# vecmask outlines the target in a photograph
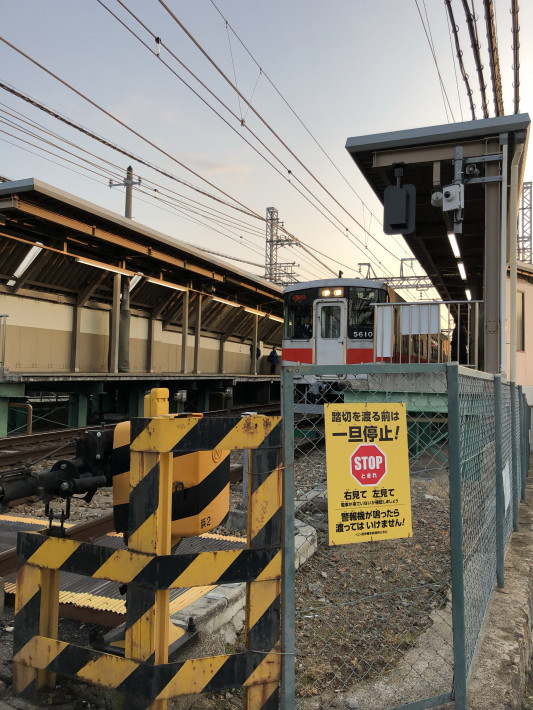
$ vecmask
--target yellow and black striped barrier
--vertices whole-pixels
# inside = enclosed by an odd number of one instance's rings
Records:
[[[61,538],[49,538],[37,533],[19,533],[17,551],[21,565],[17,577],[14,644],[14,691],[31,700],[39,687],[54,685],[56,673],[121,691],[137,699],[135,707],[166,708],[167,698],[233,687],[245,687],[247,710],[270,710],[278,707],[280,675],[281,497],[281,417],[262,417],[206,419],[198,417],[155,416],[131,421],[131,434],[128,515],[128,550],[117,550]],[[174,457],[207,450],[228,451],[234,449],[252,449],[248,492],[248,532],[246,549],[171,556]],[[169,623],[169,589],[235,582],[246,582],[246,652],[168,663]],[[127,584],[127,613],[124,657],[57,641],[59,578],[61,570]]]

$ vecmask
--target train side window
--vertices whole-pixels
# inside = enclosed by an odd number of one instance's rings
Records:
[[[340,337],[341,311],[341,306],[337,305],[328,305],[322,307],[321,316],[321,335],[322,339],[331,339]]]
[[[285,338],[290,339],[302,339],[309,340],[312,336],[312,316],[313,308],[312,304],[291,304],[286,306],[285,323]]]

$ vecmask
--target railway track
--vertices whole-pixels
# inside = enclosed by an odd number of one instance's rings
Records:
[[[55,430],[27,435],[18,435],[0,439],[0,474],[8,467],[22,468],[27,465],[32,465],[47,457],[52,457],[62,458],[70,456],[75,453],[75,440],[78,435],[90,430],[113,428],[115,423],[102,426],[92,426],[73,429],[67,429]],[[235,416],[251,410],[260,414],[279,414],[280,408],[279,402],[269,404],[251,404],[244,406],[232,408],[231,415]],[[227,410],[217,410],[204,413],[204,416],[228,416]]]

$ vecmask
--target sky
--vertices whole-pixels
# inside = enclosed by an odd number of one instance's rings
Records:
[[[194,246],[239,259],[230,263],[258,275],[264,275],[266,208],[275,206],[285,229],[305,246],[284,246],[278,260],[292,264],[298,280],[325,278],[341,269],[345,277],[359,276],[359,263],[371,263],[376,276],[399,275],[401,259],[411,256],[400,238],[382,234],[382,207],[344,148],[348,137],[471,120],[466,88],[459,74],[443,0],[185,0],[87,0],[0,0],[2,15],[1,37],[90,99],[90,103],[3,42],[0,46],[0,80],[162,171],[171,174],[177,181],[84,135],[10,93],[0,88],[0,175],[13,179],[37,178],[115,212],[124,213],[124,187],[109,187],[109,180],[120,182],[129,163],[142,183],[134,188],[133,219]],[[520,113],[533,112],[533,2],[520,2]],[[505,113],[514,113],[510,0],[494,0]],[[482,117],[480,92],[461,1],[452,2],[478,119]],[[494,116],[482,0],[470,0],[476,13],[489,102],[489,116]],[[254,107],[256,114],[239,98],[222,73]],[[525,180],[533,180],[533,158],[526,165]],[[144,28],[125,10],[124,5],[144,24]],[[119,20],[135,31],[146,47]],[[416,265],[410,273],[423,273]]]

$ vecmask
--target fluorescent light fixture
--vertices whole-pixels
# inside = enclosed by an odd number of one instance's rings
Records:
[[[178,291],[185,292],[187,291],[187,288],[168,282],[150,277],[147,280],[148,282]]]
[[[230,301],[217,297],[212,296],[212,300],[227,305],[234,307],[238,307],[241,305],[240,304]]]
[[[465,289],[465,294],[468,301],[472,300],[471,290],[469,289]]]
[[[277,321],[283,323],[283,318],[271,315],[261,311],[249,308],[244,308],[245,312],[263,317],[265,317],[265,316],[269,319]]]
[[[43,245],[38,241],[34,246],[30,248],[26,255],[15,271],[12,278],[7,282],[7,286],[14,286],[17,280],[23,275],[33,262],[42,250]]]
[[[461,275],[462,280],[467,280],[467,277],[465,267],[463,262],[462,261],[458,261],[457,263],[460,275]]]
[[[448,238],[455,258],[459,259],[461,258],[461,254],[458,245],[455,234],[453,233],[448,233]]]
[[[136,273],[131,279],[129,286],[129,292],[131,292],[138,284],[144,277],[144,274],[140,273]]]
[[[76,257],[75,261],[92,267],[97,268],[114,273],[129,276],[133,276],[132,272],[122,268],[108,265],[106,264],[89,259],[80,257]]]

